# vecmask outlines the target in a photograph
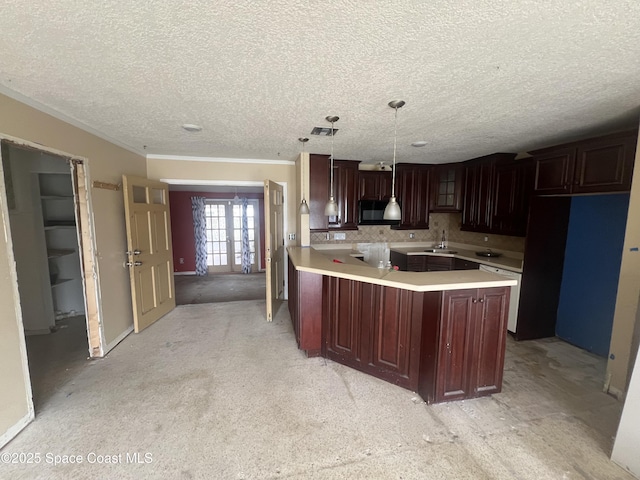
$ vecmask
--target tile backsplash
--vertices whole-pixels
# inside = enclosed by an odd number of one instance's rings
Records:
[[[482,246],[498,250],[505,250],[513,252],[524,252],[524,238],[508,236],[460,231],[461,219],[461,213],[431,213],[429,222],[430,230],[393,230],[388,226],[362,226],[356,231],[345,231],[346,236],[345,240],[333,240],[333,232],[329,232],[329,241],[326,233],[311,233],[311,244],[329,244],[344,245],[360,243],[391,242],[439,242],[442,236],[442,232],[444,229],[447,242],[461,243],[471,245]],[[414,238],[409,237],[413,232]]]

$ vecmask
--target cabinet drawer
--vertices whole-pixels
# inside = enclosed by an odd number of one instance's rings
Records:
[[[458,258],[455,258],[453,264],[453,269],[456,270],[466,270],[479,269],[480,264],[476,262],[471,261]]]
[[[422,255],[411,255],[407,257],[407,271],[422,272],[426,271],[427,267],[426,262],[427,257]]]

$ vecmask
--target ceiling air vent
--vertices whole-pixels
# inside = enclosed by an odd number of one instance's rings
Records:
[[[314,127],[312,131],[311,130],[311,135],[324,136],[332,136],[332,131],[331,127]],[[333,131],[333,135],[335,135],[339,129],[334,128]]]

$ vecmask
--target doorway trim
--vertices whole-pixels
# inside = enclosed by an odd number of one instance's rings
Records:
[[[0,142],[11,144],[17,147],[58,156],[68,161],[74,189],[74,205],[76,218],[80,264],[81,268],[87,333],[87,348],[90,358],[103,357],[105,353],[105,340],[102,325],[102,315],[96,255],[95,228],[92,220],[93,210],[90,192],[90,172],[87,158],[75,155],[8,135],[0,133]],[[2,216],[6,214],[7,254],[13,263],[12,276],[19,313],[19,327],[21,331],[21,349],[23,349],[23,361],[27,367],[27,383],[31,390],[31,382],[28,370],[28,361],[21,304],[19,294],[13,246],[11,239],[11,226],[9,221],[5,179],[1,178],[2,186],[1,192]]]
[[[185,179],[172,179],[162,178],[158,180],[171,185],[200,186],[220,186],[243,187],[257,187],[264,188],[264,180],[260,181],[224,180]],[[286,240],[288,237],[288,210],[287,206],[288,202],[288,182],[284,181],[273,181],[282,186],[284,202],[283,205],[283,227],[285,239],[284,262],[287,266],[288,256],[286,249]],[[284,300],[288,299],[288,269],[284,268],[285,287],[284,292]]]

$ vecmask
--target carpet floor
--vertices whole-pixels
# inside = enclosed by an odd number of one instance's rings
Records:
[[[139,334],[128,335],[105,359],[86,361],[56,385],[34,421],[3,449],[2,453],[39,453],[40,464],[0,464],[0,478],[23,479],[45,478],[58,479],[116,478],[123,479],[452,479],[486,480],[503,479],[606,479],[629,480],[634,478],[608,459],[622,405],[601,391],[606,361],[556,339],[508,343],[503,392],[490,397],[431,406],[424,404],[416,394],[323,358],[306,358],[297,348],[285,302],[272,323],[265,321],[264,300],[181,306]],[[55,342],[70,332],[69,327],[47,337]]]
[[[246,300],[263,300],[266,294],[265,272],[248,274],[210,274],[206,276],[186,275],[174,275],[176,294],[176,301],[178,305],[227,302]]]

